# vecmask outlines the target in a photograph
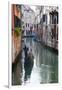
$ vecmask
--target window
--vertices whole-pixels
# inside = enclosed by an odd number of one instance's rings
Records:
[[[26,26],[27,28],[27,24],[26,22]]]
[[[46,13],[44,16],[43,14],[43,22],[45,22],[46,21],[47,23],[47,17]]]
[[[50,16],[51,20],[50,18],[51,24],[58,24],[58,12],[54,11],[53,13],[53,11],[49,14],[52,14]]]
[[[28,26],[29,28],[29,24],[28,22]]]
[[[15,27],[20,27],[21,25],[21,21],[18,17],[14,15],[14,21]]]
[[[43,22],[45,22],[45,15],[43,15]]]

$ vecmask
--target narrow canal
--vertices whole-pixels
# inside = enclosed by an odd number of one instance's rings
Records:
[[[24,40],[23,44],[26,44],[28,48],[29,46],[29,49],[32,48],[32,52],[34,56],[34,65],[31,75],[30,82],[31,84],[35,84],[38,83],[36,84],[49,83],[57,83],[58,81],[58,54],[56,53],[57,52],[49,48],[44,46],[40,43],[36,41],[33,40],[33,38],[24,38]],[[22,86],[24,82],[24,52],[22,52],[22,64],[23,72],[21,77],[21,73],[20,75],[21,71],[21,62],[20,64],[21,57],[18,63],[15,67],[12,77],[13,77],[12,81],[13,85],[20,85],[20,81]],[[22,81],[21,79],[22,76]]]
[[[34,56],[34,65],[31,75],[30,83],[35,84],[35,83],[39,84],[46,83],[57,83],[58,81],[58,54],[56,53],[57,52],[49,48],[44,46],[40,43],[36,41],[33,40],[33,38],[25,38],[24,43],[24,44],[28,45],[26,46],[30,48],[28,49],[32,48],[32,52]]]

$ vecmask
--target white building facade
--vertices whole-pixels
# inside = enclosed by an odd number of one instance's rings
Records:
[[[39,39],[45,44],[51,47],[58,49],[58,7],[54,6],[37,6],[36,13],[35,22],[38,35]]]
[[[26,5],[22,5],[22,11],[23,15],[22,20],[23,23],[22,28],[24,30],[25,34],[26,35],[28,31],[29,31],[33,28],[34,24],[35,13],[34,12],[30,7]]]

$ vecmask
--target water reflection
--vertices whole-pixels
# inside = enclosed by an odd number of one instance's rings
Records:
[[[25,38],[23,44],[24,45],[25,44],[30,48],[28,49],[32,48],[32,52],[34,56],[34,65],[31,73],[30,82],[31,84],[35,84],[50,83],[57,83],[58,81],[58,54],[56,52],[49,48],[44,47],[43,45],[38,42],[36,42],[31,38]],[[20,57],[18,58],[17,59],[18,62],[17,63],[14,67],[14,69],[12,75],[12,85],[21,85],[22,84],[23,86],[24,81],[24,77],[25,73],[24,68],[24,54],[22,51],[22,57],[21,59],[21,54],[19,55]],[[22,69],[23,67],[23,73],[20,72],[22,72],[21,68]],[[29,73],[29,68],[28,71]]]
[[[34,83],[32,82],[43,83],[57,83],[58,81],[58,55],[51,49],[45,47],[41,44],[37,42],[33,41],[33,39],[31,38],[26,38],[26,41],[25,39],[26,43],[25,41],[26,45],[30,48],[32,48],[33,51],[32,51],[34,55],[35,59],[34,67],[31,75],[31,82]]]

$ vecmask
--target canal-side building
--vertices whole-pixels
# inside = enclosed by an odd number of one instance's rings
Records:
[[[58,49],[58,8],[54,6],[52,7],[45,7],[45,13],[43,19],[45,20],[42,20],[46,22],[44,23],[43,24],[43,38],[44,36],[43,41],[46,45],[56,49]]]
[[[42,31],[43,33],[42,29],[43,25],[42,17],[43,13],[43,6],[36,6],[35,17],[35,22],[34,20],[35,24],[34,27],[36,35],[38,40],[41,41]]]
[[[21,65],[20,65],[20,69],[19,67],[17,71],[17,67],[16,69],[17,65],[19,66],[20,63],[21,64],[21,60],[20,61],[21,57],[22,43],[21,42],[22,36],[21,23],[21,19],[22,15],[21,10],[21,5],[16,4],[12,4],[11,11],[12,9],[12,46],[11,44],[12,48],[12,54],[11,52],[12,56],[12,85],[20,85],[21,83],[20,75],[21,77],[22,75],[21,76],[22,72],[22,65]],[[19,71],[20,71],[20,72],[19,73]]]
[[[37,5],[37,11],[36,9],[37,13],[36,11],[37,14],[35,18],[36,30],[37,35],[39,40],[41,41],[46,45],[53,48],[58,49],[58,7],[52,6],[48,7],[50,6],[41,6],[43,7],[39,6],[39,8]]]
[[[49,11],[50,19],[50,23],[51,35],[51,43],[52,47],[56,48],[57,50],[58,48],[58,10],[54,10],[50,12]]]
[[[26,5],[22,5],[22,12],[23,16],[22,19],[23,24],[22,25],[22,30],[24,30],[24,35],[29,35],[31,33],[29,32],[33,32],[30,30],[32,30],[34,26],[34,19],[35,15],[33,10],[28,6]]]
[[[13,4],[12,7],[12,54],[13,52],[12,57],[12,62],[16,61],[15,60],[15,59],[19,53],[21,49],[21,31],[19,36],[15,35],[17,34],[17,30],[15,29],[21,29],[21,6],[19,5]]]

